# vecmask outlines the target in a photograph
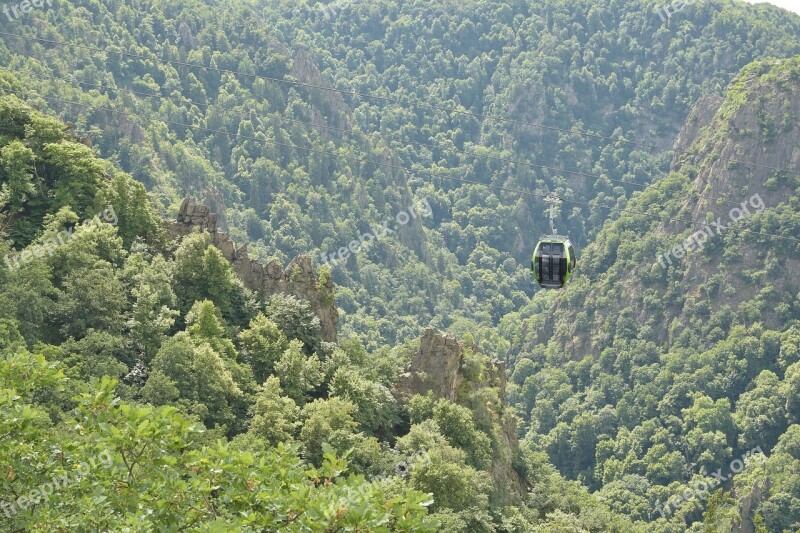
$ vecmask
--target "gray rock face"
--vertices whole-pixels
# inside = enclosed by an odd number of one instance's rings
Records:
[[[523,498],[527,491],[525,481],[512,466],[520,454],[516,430],[517,420],[509,410],[506,398],[506,376],[505,365],[498,361],[491,361],[484,370],[480,381],[472,381],[465,373],[465,352],[479,350],[476,346],[428,329],[421,340],[420,348],[413,356],[410,364],[395,388],[394,394],[402,404],[407,402],[415,395],[431,392],[436,398],[442,398],[473,409],[470,399],[477,392],[486,388],[496,388],[499,394],[500,405],[485,404],[494,426],[495,437],[498,441],[498,449],[504,451],[494,456],[491,471],[496,489],[492,499],[504,505],[511,504]]]
[[[680,155],[688,150],[693,142],[699,137],[701,130],[705,127],[709,127],[716,113],[724,102],[722,97],[715,95],[702,95],[692,107],[684,125],[677,137],[673,147],[676,155]],[[673,164],[678,164],[678,159],[674,158]]]
[[[422,339],[420,349],[412,358],[411,364],[401,378],[397,391],[401,398],[407,400],[417,394],[425,394],[430,391],[438,398],[443,398],[455,403],[460,403],[459,391],[466,392],[463,386],[469,387],[469,392],[486,387],[498,387],[503,402],[505,405],[505,388],[506,384],[505,365],[499,361],[492,362],[491,367],[484,375],[484,379],[478,383],[469,381],[463,372],[464,354],[465,349],[479,351],[475,346],[447,335],[427,329]]]
[[[338,313],[334,304],[335,290],[331,278],[323,281],[314,273],[310,257],[306,255],[297,256],[285,269],[274,260],[266,265],[248,257],[246,243],[238,248],[227,234],[217,229],[217,215],[210,212],[209,208],[185,198],[182,203],[176,222],[169,224],[173,234],[177,236],[184,236],[196,231],[206,231],[211,235],[212,243],[232,265],[233,270],[248,288],[262,292],[266,297],[276,294],[292,295],[309,301],[314,312],[320,318],[323,340],[335,343],[337,336]]]
[[[670,169],[683,174],[691,181],[691,188],[665,200],[672,206],[679,206],[650,232],[666,243],[651,251],[654,255],[631,268],[614,257],[604,279],[598,276],[586,287],[568,286],[527,340],[522,350],[530,350],[536,344],[554,343],[561,352],[573,360],[600,353],[614,343],[618,326],[623,332],[626,319],[652,328],[647,338],[667,349],[679,334],[698,327],[697,317],[711,317],[726,306],[735,310],[758,297],[767,282],[779,293],[795,294],[800,283],[800,261],[792,241],[759,236],[755,233],[774,234],[767,222],[749,229],[754,233],[746,233],[748,221],[734,222],[742,214],[741,203],[751,206],[745,220],[757,215],[756,205],[763,204],[762,220],[785,218],[792,207],[786,200],[794,195],[796,170],[800,160],[800,99],[800,81],[789,65],[779,68],[784,62],[771,60],[751,69],[733,83],[725,99],[715,96],[702,96],[694,105],[674,145],[675,153]],[[666,276],[656,254],[665,254],[705,226],[716,244],[676,259],[672,275],[680,273],[682,280]],[[762,282],[754,282],[752,274],[767,263],[767,253],[778,258],[779,269]],[[783,319],[773,306],[763,310],[759,321],[767,328],[782,329]],[[609,259],[603,250],[611,240],[589,244],[582,256]],[[741,242],[725,256],[724,240],[742,231]],[[632,206],[634,211],[658,213],[655,201],[648,208]],[[709,224],[713,220],[726,227],[723,232]],[[573,322],[558,319],[565,316],[581,318]],[[713,282],[718,290],[700,290]],[[796,238],[784,228],[785,237]],[[668,301],[661,295],[668,292]]]

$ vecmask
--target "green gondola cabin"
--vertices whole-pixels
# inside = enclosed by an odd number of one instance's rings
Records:
[[[577,265],[577,260],[574,248],[568,237],[554,235],[542,236],[535,249],[532,258],[532,269],[535,277],[540,286],[547,289],[560,289],[567,283]]]

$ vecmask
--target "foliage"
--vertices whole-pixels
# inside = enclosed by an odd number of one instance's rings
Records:
[[[798,235],[796,177],[727,160],[730,140],[749,139],[754,154],[779,149],[792,137],[800,60],[782,60],[800,52],[800,22],[770,7],[711,1],[687,7],[664,25],[649,1],[441,2],[351,2],[333,18],[322,17],[319,2],[283,0],[257,7],[247,2],[147,1],[71,4],[32,15],[22,37],[3,36],[0,55],[12,73],[0,72],[0,254],[29,258],[21,269],[0,269],[0,481],[5,505],[63,475],[72,480],[45,500],[0,518],[1,530],[35,530],[540,531],[723,531],[741,518],[739,500],[754,494],[751,521],[760,531],[800,528],[800,494],[797,481],[800,293],[796,282],[797,246],[776,247],[734,231],[687,258],[693,268],[652,266],[655,253],[691,231],[663,224],[662,218],[713,217],[720,207],[698,203],[698,195],[761,187],[772,195],[771,207],[742,226],[756,233]],[[200,197],[218,214],[218,225],[271,268],[305,252],[318,263],[423,201],[430,209],[338,263],[326,266],[317,283],[336,283],[340,343],[323,343],[320,319],[303,298],[281,294],[263,300],[243,285],[207,232],[171,241],[159,214],[174,216],[182,196]],[[404,406],[393,395],[423,329],[450,330],[476,347],[466,351],[455,401],[419,395]],[[559,225],[581,248],[579,274],[560,295],[535,293],[528,270],[532,240],[546,229],[539,197],[553,191],[569,204]],[[653,507],[757,446],[772,453],[763,467],[752,462],[715,494],[662,519]],[[700,95],[727,96],[710,124],[700,124],[697,140],[667,173],[671,155],[645,146],[669,146]],[[484,353],[508,364],[508,388],[480,387],[493,370]],[[395,465],[423,450],[427,458],[399,474]],[[522,451],[514,439],[515,409],[524,420]],[[752,106],[753,128],[738,128],[742,106]],[[33,36],[79,42],[79,47],[32,40]],[[287,284],[303,284],[305,273],[295,267]],[[731,183],[710,179],[728,171]],[[360,476],[390,475],[381,483]]]

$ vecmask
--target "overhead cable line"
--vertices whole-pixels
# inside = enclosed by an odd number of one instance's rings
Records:
[[[460,109],[413,101],[408,99],[395,98],[354,91],[282,78],[278,78],[209,66],[201,64],[160,58],[155,56],[147,56],[82,44],[60,41],[5,32],[0,31],[0,35],[14,37],[26,40],[44,42],[59,46],[70,46],[103,53],[110,53],[142,60],[171,64],[186,67],[199,68],[211,71],[222,73],[303,87],[336,92],[336,93],[394,103],[405,107],[413,106],[451,113],[466,115],[486,120],[494,120],[559,132],[572,135],[576,135],[637,146],[651,150],[673,151],[673,149],[662,149],[656,145],[629,140],[621,137],[613,137],[596,134],[575,129],[569,130],[552,126],[527,122],[500,116],[484,114]],[[747,166],[800,174],[800,171],[797,171],[731,159],[729,161]]]
[[[574,175],[589,178],[593,178],[597,181],[604,180],[642,188],[646,188],[650,184],[645,184],[602,176],[584,172],[537,164],[526,161],[485,154],[478,154],[452,146],[440,146],[407,139],[394,138],[395,142],[405,142],[434,150],[454,152],[476,158],[485,158],[504,162],[510,164],[550,170],[560,173]],[[30,74],[41,79],[50,79],[113,91],[125,92],[145,97],[162,99],[162,101],[170,99],[174,102],[178,101],[171,97],[153,93],[148,93],[120,87],[116,87],[80,81],[76,79],[71,80],[37,73]],[[381,132],[370,132],[366,131],[360,132],[345,128],[339,128],[325,124],[298,120],[283,116],[277,116],[279,120],[301,124],[308,126],[357,135],[367,136],[375,134],[387,141],[386,134]],[[206,108],[210,107],[214,104],[197,102],[187,98],[181,97],[180,102]],[[1,70],[13,71],[4,67],[0,67]],[[250,109],[251,114],[256,110]]]
[[[344,158],[385,167],[394,170],[403,170],[414,173],[422,172],[441,179],[457,181],[508,192],[544,199],[547,195],[529,191],[482,183],[477,181],[434,173],[433,171],[425,169],[410,170],[405,167],[371,159],[311,148],[302,147],[288,143],[267,140],[231,132],[163,119],[158,119],[162,122],[182,127],[220,134],[235,138],[249,139],[258,142],[314,153],[324,154],[339,158]],[[33,94],[27,96],[39,97],[46,100],[52,100],[71,105],[115,113],[128,117],[136,117],[152,122],[153,119],[129,112],[85,104],[54,97],[49,97]],[[652,220],[662,221],[681,222],[689,227],[708,224],[704,222],[695,222],[690,220],[663,216],[658,216],[624,207],[619,211],[619,215],[626,214],[636,214]],[[765,237],[785,240],[800,243],[800,239],[782,235],[770,234],[739,228],[738,231]],[[617,207],[594,206],[590,203],[566,198],[562,198],[562,202],[613,210]],[[19,94],[26,94],[20,91],[10,89],[7,91]]]
[[[645,184],[612,178],[584,172],[570,170],[487,154],[479,154],[455,147],[447,147],[424,143],[407,139],[399,139],[395,138],[395,142],[406,142],[433,150],[449,151],[459,153],[471,157],[478,158],[483,157],[504,162],[510,164],[550,170],[558,173],[575,175],[587,178],[594,178],[594,184],[603,180],[638,187],[642,190],[652,184]],[[169,100],[175,102],[179,101],[170,97],[152,93],[148,93],[120,87],[113,87],[85,82],[76,79],[70,80],[50,75],[35,73],[31,75],[43,79],[56,80],[67,83],[75,83],[109,91],[125,92],[136,95],[151,98],[155,98],[165,101]],[[278,115],[279,120],[291,122],[315,128],[317,127],[349,134],[367,136],[374,134],[370,132],[358,132],[345,128],[339,128],[325,124],[303,121]],[[728,205],[738,206],[739,204],[723,198],[696,193],[698,197],[711,201],[722,202]],[[207,108],[214,104],[197,102],[190,99],[181,97],[180,102]],[[387,142],[386,134],[378,132],[373,132]],[[13,71],[4,67],[0,67],[1,70]],[[250,109],[251,114],[256,110]]]

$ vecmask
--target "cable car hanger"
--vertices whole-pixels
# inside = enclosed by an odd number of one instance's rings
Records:
[[[559,236],[554,222],[558,211],[558,206],[563,203],[561,199],[551,192],[543,200],[551,205],[548,210],[551,234],[542,236],[533,253],[531,263],[531,268],[535,278],[541,287],[547,289],[560,289],[564,287],[577,267],[577,256],[569,236]]]

